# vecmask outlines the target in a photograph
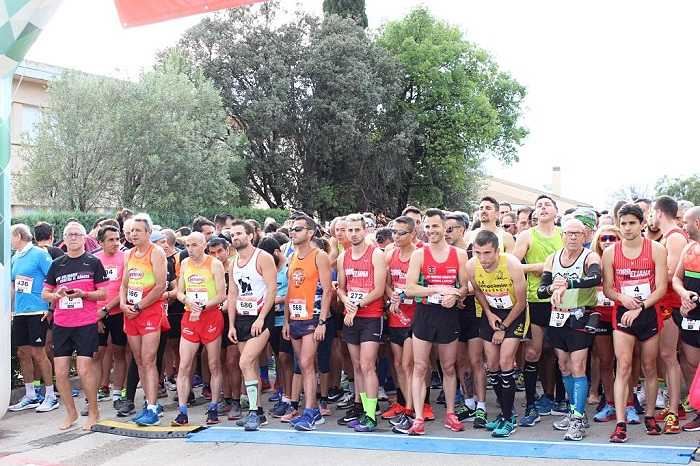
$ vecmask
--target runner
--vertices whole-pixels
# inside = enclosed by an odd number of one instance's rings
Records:
[[[588,424],[585,413],[588,391],[588,380],[586,374],[588,351],[593,342],[593,334],[597,328],[598,315],[592,312],[597,303],[596,287],[602,283],[599,255],[584,247],[587,237],[587,228],[579,219],[571,218],[563,225],[565,247],[547,258],[538,290],[538,298],[551,298],[552,310],[547,335],[548,339],[554,348],[570,405],[570,414],[553,423],[555,430],[565,430],[564,439],[580,441],[585,435],[585,428]]]
[[[167,262],[165,254],[161,248],[154,245],[150,240],[152,229],[152,222],[148,214],[137,214],[132,220],[130,235],[134,247],[125,254],[125,271],[120,290],[120,305],[125,317],[124,328],[133,358],[137,366],[145,396],[146,405],[143,410],[131,419],[139,425],[158,425],[160,420],[157,402],[159,383],[159,372],[156,361],[161,335],[161,325],[166,317],[164,307],[163,294],[166,290],[167,272]]]
[[[49,307],[47,302],[42,299],[41,291],[52,262],[51,257],[47,251],[32,244],[32,236],[28,226],[24,224],[11,225],[10,232],[11,247],[15,252],[11,260],[12,328],[12,346],[17,347],[17,355],[25,387],[25,394],[18,403],[8,407],[9,411],[20,411],[33,408],[38,412],[47,412],[58,408],[58,401],[54,391],[52,366],[45,349],[45,345],[48,328]],[[43,380],[45,388],[45,396],[42,401],[32,382],[39,377]]]
[[[301,416],[289,422],[296,430],[303,431],[315,430],[316,426],[326,422],[317,406],[316,393],[317,384],[316,375],[316,361],[318,345],[325,338],[326,324],[329,315],[331,292],[331,275],[329,257],[324,251],[312,246],[311,241],[316,230],[316,224],[310,217],[304,216],[295,220],[290,232],[295,251],[289,262],[288,273],[288,286],[285,307],[284,324],[282,334],[285,339],[290,338],[302,373],[305,404],[305,408]],[[319,284],[323,290],[320,303],[316,303],[316,294]]]
[[[535,404],[536,388],[538,377],[538,366],[542,352],[545,330],[549,325],[551,313],[551,305],[548,298],[542,299],[537,296],[537,291],[546,258],[551,254],[563,247],[563,242],[560,229],[554,225],[558,209],[555,201],[545,193],[537,198],[532,216],[533,220],[537,222],[536,226],[522,232],[518,236],[513,254],[520,260],[525,260],[524,269],[527,275],[528,287],[528,305],[531,328],[531,339],[525,342],[525,363],[523,369],[525,381],[526,405],[526,411],[520,422],[520,426],[526,427],[533,426],[540,421],[540,415]],[[550,404],[550,410],[553,403],[553,392],[542,395]]]
[[[346,217],[347,225],[347,233],[352,247],[340,253],[337,264],[338,278],[338,297],[344,306],[345,314],[342,336],[347,345],[353,365],[355,392],[355,412],[358,417],[346,424],[358,432],[367,432],[375,430],[377,423],[376,417],[378,390],[378,380],[376,370],[376,362],[383,331],[383,296],[385,291],[386,273],[382,253],[379,249],[366,243],[367,231],[364,217],[360,214],[353,214]]]
[[[412,390],[414,406],[419,406],[424,399],[426,391],[425,378],[430,367],[430,354],[433,343],[438,345],[439,360],[442,367],[446,406],[445,427],[453,431],[462,431],[464,426],[454,413],[457,382],[455,367],[458,346],[459,328],[459,314],[453,309],[457,303],[465,299],[468,291],[468,281],[466,273],[467,253],[447,244],[444,237],[446,216],[442,211],[437,209],[428,209],[425,216],[424,229],[428,237],[429,244],[414,251],[411,257],[407,277],[406,292],[409,297],[419,298],[414,319],[413,332],[414,369],[412,379]],[[425,431],[423,412],[416,412],[416,417],[408,433],[410,435],[423,435]]]
[[[692,242],[686,246],[682,252],[673,280],[673,288],[681,298],[682,304],[680,309],[674,310],[673,317],[675,323],[680,329],[681,351],[685,362],[684,367],[684,374],[687,381],[691,381],[700,362],[700,308],[698,304],[700,292],[700,244],[700,207],[692,207],[685,211],[683,219],[688,234]],[[682,430],[691,432],[700,431],[700,413],[696,413],[695,418],[683,426]]]
[[[387,251],[385,255],[385,261],[387,272],[386,294],[390,299],[388,319],[388,331],[393,359],[393,365],[398,378],[397,397],[397,402],[382,414],[382,419],[391,420],[397,416],[396,421],[391,421],[393,425],[392,432],[406,434],[412,425],[412,418],[415,416],[411,391],[411,379],[413,360],[412,353],[411,326],[415,310],[415,303],[413,299],[406,296],[406,275],[408,271],[409,261],[415,247],[413,243],[415,236],[415,223],[410,217],[402,216],[394,220],[392,234],[396,247],[391,251]]]
[[[625,408],[629,393],[629,384],[634,346],[638,341],[641,348],[642,368],[645,376],[646,398],[646,415],[644,421],[647,434],[656,436],[662,432],[653,416],[657,392],[656,361],[658,350],[660,318],[655,309],[655,305],[666,292],[668,278],[667,273],[665,247],[641,236],[644,223],[643,211],[637,206],[627,203],[618,212],[622,241],[604,251],[602,259],[605,295],[617,303],[613,318],[613,339],[617,364],[614,390],[617,425],[609,440],[614,443],[626,442],[628,438],[625,420]]]
[[[480,321],[479,334],[484,346],[490,378],[495,381],[494,389],[502,411],[495,420],[483,426],[492,431],[493,437],[509,437],[517,428],[517,420],[513,407],[516,388],[514,377],[515,356],[521,341],[527,333],[529,321],[526,305],[527,284],[522,266],[518,260],[510,254],[501,254],[496,234],[487,230],[481,230],[474,240],[474,257],[470,259],[467,265],[467,274],[483,311]]]
[[[276,289],[276,269],[274,259],[267,253],[253,246],[254,228],[247,222],[240,220],[234,220],[231,225],[232,244],[238,255],[231,265],[229,273],[229,293],[227,303],[228,307],[229,329],[228,338],[238,346],[240,354],[240,365],[249,402],[249,412],[246,418],[237,421],[237,425],[243,426],[246,431],[254,431],[268,423],[258,399],[260,381],[259,377],[258,358],[265,349],[274,325],[274,314],[271,310],[275,303]]]
[[[84,391],[88,400],[88,417],[82,428],[88,432],[97,422],[99,418],[97,403],[97,375],[94,367],[93,356],[98,348],[97,313],[97,302],[105,300],[106,273],[100,261],[94,256],[85,252],[85,228],[77,222],[70,222],[64,227],[63,238],[67,254],[53,261],[47,273],[42,295],[43,299],[48,302],[56,302],[53,314],[54,364],[57,387],[66,409],[66,418],[58,429],[67,430],[78,420],[78,414],[72,397],[69,373],[73,352],[77,353],[77,367]]]
[[[679,295],[673,290],[672,281],[678,267],[682,252],[688,243],[686,233],[676,225],[676,218],[679,204],[672,198],[668,196],[661,196],[656,199],[654,206],[655,228],[661,231],[662,235],[660,243],[666,247],[667,255],[667,273],[669,285],[666,293],[659,302],[658,309],[665,321],[660,330],[659,345],[659,355],[665,369],[665,378],[668,391],[668,405],[656,415],[657,421],[663,422],[663,433],[668,434],[680,433],[681,429],[679,419],[684,419],[686,415],[681,405],[681,369],[678,359],[679,326],[675,324],[675,320],[670,318],[674,312],[678,314],[682,303]]]
[[[205,346],[207,351],[212,396],[207,411],[206,424],[210,425],[219,423],[218,414],[218,404],[222,386],[221,359],[221,337],[225,323],[219,307],[226,299],[224,267],[219,260],[204,253],[206,242],[202,233],[194,232],[186,238],[186,245],[189,255],[182,263],[178,286],[177,299],[185,305],[185,313],[181,321],[180,360],[177,379],[177,385],[179,412],[172,425],[181,426],[189,424],[187,402],[191,387],[192,369],[200,344]]]
[[[520,208],[517,212],[517,235],[524,231],[530,228],[530,216],[533,211],[533,209],[527,206]]]
[[[486,196],[481,199],[479,207],[479,213],[480,227],[472,231],[467,242],[469,244],[473,243],[475,236],[482,230],[487,230],[495,233],[499,240],[500,252],[513,252],[515,244],[512,234],[507,234],[502,228],[498,227],[497,219],[498,221],[499,203],[494,197]]]

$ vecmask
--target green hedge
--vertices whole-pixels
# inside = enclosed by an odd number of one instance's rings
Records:
[[[105,213],[58,211],[42,211],[15,216],[11,217],[11,224],[22,223],[32,226],[41,220],[51,223],[54,227],[56,232],[61,232],[68,219],[74,218],[79,221],[89,230],[98,219],[104,217],[114,217],[114,212]],[[256,220],[262,225],[266,217],[274,217],[280,225],[288,218],[289,212],[281,209],[260,209],[245,207],[238,207],[227,210],[237,218],[247,219],[251,218]],[[170,228],[177,228],[191,224],[195,215],[187,216],[166,212],[149,212],[155,224]],[[201,212],[204,216],[213,219],[217,212]]]

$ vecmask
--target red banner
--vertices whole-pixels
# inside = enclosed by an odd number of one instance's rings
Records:
[[[123,27],[133,27],[163,21],[175,18],[214,11],[222,9],[239,7],[264,1],[266,0],[114,0]]]

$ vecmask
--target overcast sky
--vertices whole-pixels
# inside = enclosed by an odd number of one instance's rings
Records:
[[[551,166],[562,166],[563,195],[605,208],[613,192],[628,184],[653,187],[655,180],[663,175],[680,176],[697,171],[697,113],[700,108],[700,62],[698,58],[700,3],[676,0],[660,2],[639,1],[451,0],[366,0],[370,27],[375,28],[388,21],[400,18],[416,5],[426,5],[435,15],[460,27],[469,39],[490,52],[502,68],[527,87],[526,112],[522,123],[531,131],[520,151],[520,163],[505,168],[498,163],[487,163],[488,173],[540,189],[551,182]],[[66,0],[27,56],[31,60],[97,73],[133,77],[151,66],[156,52],[174,43],[185,30],[200,20],[201,15],[132,29],[121,29],[112,0]],[[302,0],[303,8],[320,13],[322,0]]]

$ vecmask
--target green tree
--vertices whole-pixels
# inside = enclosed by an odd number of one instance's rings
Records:
[[[407,157],[409,169],[402,174],[395,208],[397,212],[409,202],[448,208],[464,207],[477,191],[477,179],[482,161],[487,157],[496,157],[506,163],[517,160],[517,149],[528,132],[521,126],[522,102],[526,93],[525,88],[502,70],[486,52],[464,38],[460,30],[434,18],[426,8],[417,8],[402,20],[388,23],[378,40],[402,65],[405,71],[398,105],[401,112],[412,115],[418,123],[418,129],[412,137]]]
[[[696,205],[700,205],[700,175],[696,174],[683,178],[672,178],[665,176],[659,179],[656,184],[656,195],[668,195],[678,200],[686,200],[691,202]]]
[[[96,208],[119,205],[154,211],[189,212],[200,210],[204,207],[238,205],[238,187],[231,181],[232,165],[238,160],[239,136],[229,135],[220,96],[212,84],[203,78],[194,82],[186,75],[164,66],[146,73],[136,83],[69,72],[49,86],[49,104],[37,129],[36,138],[24,146],[26,168],[19,182],[19,194],[24,200],[47,207],[85,211]]]
[[[319,214],[324,218],[354,210],[384,209],[391,194],[383,186],[398,184],[399,167],[403,166],[413,121],[395,110],[395,97],[400,91],[400,68],[397,61],[367,37],[363,29],[349,20],[332,15],[323,20],[308,14],[298,13],[293,19],[284,21],[279,3],[271,2],[254,9],[236,9],[204,20],[185,34],[179,44],[180,50],[218,86],[230,119],[245,132],[247,148],[244,154],[250,190],[272,207],[292,207]],[[395,113],[399,118],[388,118]]]
[[[357,24],[364,28],[367,28],[368,22],[365,5],[365,0],[323,0],[323,10],[326,15],[330,15],[335,14],[352,20]]]

